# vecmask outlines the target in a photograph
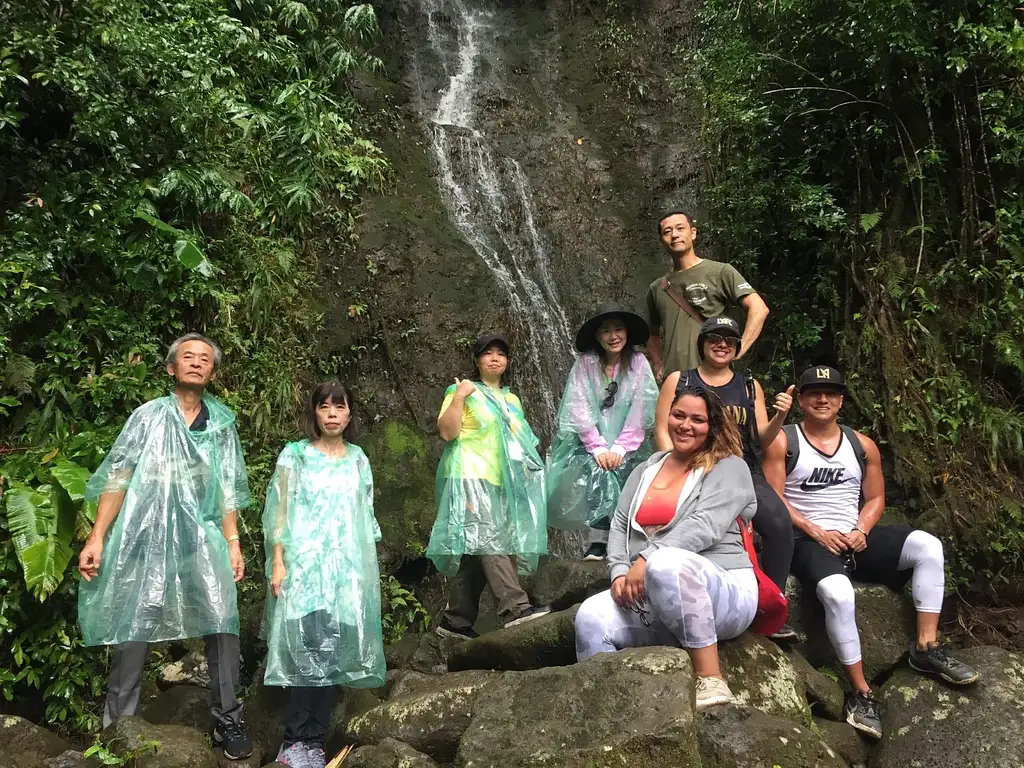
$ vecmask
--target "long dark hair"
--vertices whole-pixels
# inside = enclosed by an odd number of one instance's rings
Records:
[[[622,322],[627,334],[626,342],[620,355],[620,371],[625,371],[630,370],[633,356],[638,353],[637,346],[631,337],[630,328],[624,316],[616,314],[606,318],[606,320],[617,318]],[[600,324],[594,330],[593,338],[591,342],[591,345],[587,351],[595,352],[603,365],[608,364],[607,353],[600,341],[598,335]]]
[[[342,438],[348,442],[357,439],[359,435],[359,431],[356,418],[355,399],[351,389],[340,383],[333,380],[321,383],[315,388],[306,402],[302,416],[302,430],[310,440],[317,440],[322,436],[316,414],[319,407],[329,400],[336,404],[344,402],[348,407],[350,412],[349,422],[342,433]]]
[[[671,408],[684,396],[692,396],[703,400],[707,409],[709,431],[704,445],[697,453],[693,461],[693,466],[699,466],[708,472],[720,460],[730,455],[742,456],[742,444],[735,420],[725,410],[723,403],[716,393],[704,387],[685,383],[685,379],[681,378],[672,402]]]

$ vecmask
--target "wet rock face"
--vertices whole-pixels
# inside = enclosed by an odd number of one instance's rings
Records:
[[[749,708],[723,707],[711,710],[701,716],[698,728],[701,754],[704,764],[717,768],[847,768],[844,760],[814,732],[789,720],[772,716]]]
[[[570,665],[576,662],[574,619],[578,605],[568,610],[557,612],[522,624],[488,633],[479,638],[459,643],[453,647],[448,660],[449,669],[455,671],[465,669],[528,670],[546,667]]]
[[[1024,657],[992,647],[979,647],[955,652],[955,657],[975,668],[980,674],[980,681],[971,686],[955,687],[937,679],[922,676],[907,668],[899,669],[881,689],[880,696],[884,708],[883,737],[871,759],[871,768],[902,768],[919,765],[929,768],[992,768],[1024,765],[1024,661]]]
[[[49,758],[55,758],[70,749],[70,745],[55,734],[20,717],[0,714],[0,766],[15,768],[36,768]]]
[[[648,648],[598,655],[575,666],[506,673],[482,690],[474,705],[471,724],[459,744],[456,766],[501,766],[509,768],[524,766],[620,766],[631,764],[696,768],[701,764],[696,749],[693,709],[693,675],[688,655],[680,649]]]

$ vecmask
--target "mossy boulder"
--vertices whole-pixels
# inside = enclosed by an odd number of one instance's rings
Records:
[[[713,708],[701,716],[697,726],[703,768],[848,768],[840,756],[813,731],[784,718],[775,717],[746,707],[729,706]]]
[[[431,459],[426,438],[418,428],[397,420],[388,420],[377,425],[361,444],[373,468],[375,493],[375,513],[382,532],[382,541],[388,560],[397,561],[422,555],[426,548],[435,516],[434,501],[434,472],[436,462]]]
[[[700,765],[694,725],[692,668],[687,653],[679,649],[652,647],[598,655],[580,664],[521,672],[506,672],[480,692],[473,707],[472,721],[461,740],[455,765],[464,768],[522,768],[529,766],[588,768],[634,765],[696,768]]]
[[[815,718],[813,728],[826,743],[852,768],[866,768],[873,743],[871,738],[859,732],[847,723]]]
[[[346,768],[436,768],[437,763],[426,755],[413,749],[408,745],[390,738],[386,738],[376,745],[361,747],[350,754],[345,761]]]
[[[912,603],[905,592],[895,592],[887,587],[854,582],[856,607],[856,619],[861,641],[864,672],[870,682],[885,675],[907,655],[910,637],[916,637],[916,614]],[[790,603],[790,623],[806,639],[796,647],[814,667],[828,666],[841,669],[825,630],[823,609],[815,594],[803,590],[795,579],[790,578],[786,593]]]
[[[498,673],[474,670],[447,674],[416,684],[400,695],[394,695],[376,707],[349,720],[347,724],[346,735],[350,742],[360,745],[376,744],[387,738],[397,739],[441,762],[450,762],[454,757],[462,735],[469,726],[477,697],[499,677]]]
[[[1024,765],[1024,699],[1024,657],[993,647],[978,647],[956,652],[956,657],[975,668],[980,673],[980,680],[972,686],[955,687],[933,678],[922,676],[907,667],[897,670],[881,689],[880,698],[884,708],[883,736],[871,760],[872,768],[904,768],[917,765],[933,768],[998,768]]]
[[[813,715],[836,721],[842,721],[845,696],[843,689],[837,681],[827,676],[809,664],[799,652],[789,649],[787,655],[803,685],[805,695]]]
[[[426,674],[437,675],[447,671],[447,661],[454,648],[465,641],[442,637],[434,632],[408,634],[397,642],[385,647],[385,657],[388,669],[397,669],[410,670]]]
[[[143,719],[157,725],[181,725],[205,731],[210,730],[213,724],[210,708],[210,692],[208,688],[191,685],[175,685],[147,702],[142,711]]]
[[[218,759],[211,747],[210,738],[206,733],[193,728],[177,725],[154,725],[134,716],[121,718],[103,733],[110,749],[119,754],[131,753],[135,755],[133,766],[137,768],[218,768]]]
[[[0,765],[16,768],[36,768],[49,758],[55,758],[70,749],[70,745],[55,734],[19,716],[0,714]]]
[[[576,663],[574,619],[579,605],[567,610],[556,612],[528,622],[494,631],[475,639],[459,643],[453,647],[448,659],[448,666],[452,671],[467,669],[524,670],[567,665]]]
[[[604,562],[571,560],[558,558],[548,560],[540,565],[531,578],[528,590],[531,594],[536,605],[548,605],[555,611],[563,610],[583,601],[587,598],[609,588],[608,565]]]
[[[763,637],[747,632],[737,638],[719,643],[720,662],[723,674],[739,705],[748,705],[767,714],[781,716],[802,724],[809,724],[811,719],[802,681],[786,654],[777,646]]]

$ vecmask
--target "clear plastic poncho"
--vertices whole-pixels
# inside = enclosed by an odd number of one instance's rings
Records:
[[[344,457],[332,458],[313,447],[307,439],[288,445],[280,455],[268,492],[263,520],[267,556],[266,571],[268,582],[271,576],[275,544],[283,546],[286,571],[279,599],[268,589],[264,620],[264,634],[268,647],[264,684],[271,686],[344,686],[364,688],[384,686],[385,664],[381,617],[381,596],[376,544],[382,536],[373,512],[373,479],[368,459],[360,448],[349,443]]]
[[[450,576],[456,574],[462,555],[516,555],[530,571],[536,567],[539,555],[547,553],[546,511],[544,489],[544,465],[537,451],[538,440],[527,422],[518,398],[505,387],[498,391],[478,382],[476,391],[466,399],[462,433],[445,446],[436,475],[435,494],[437,514],[426,553],[441,573]],[[446,391],[446,398],[454,394],[454,384]]]
[[[608,396],[609,381],[597,352],[586,352],[578,358],[571,369],[559,411],[558,431],[548,451],[546,466],[548,526],[560,529],[585,528],[613,514],[623,485],[634,468],[652,454],[651,432],[654,425],[658,388],[648,361],[639,351],[632,355],[628,368],[620,367],[616,374],[617,390],[610,408],[601,407]],[[622,464],[617,470],[607,471],[599,467],[591,451],[612,447],[617,443],[627,450]]]
[[[86,498],[96,500],[105,493],[125,492],[120,510],[106,537],[99,573],[91,581],[79,583],[79,620],[85,645],[105,645],[133,641],[158,642],[220,633],[239,634],[236,589],[221,520],[227,513],[249,507],[250,497],[244,460],[232,412],[210,395],[202,396],[208,412],[207,426],[198,432],[188,429],[174,394],[148,402],[134,411],[104,461],[87,483]]]

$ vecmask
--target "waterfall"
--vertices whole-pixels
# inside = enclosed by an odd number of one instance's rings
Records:
[[[496,63],[497,18],[493,11],[469,7],[464,0],[422,0],[421,8],[425,16],[425,45],[419,46],[412,62],[422,110],[429,127],[431,147],[437,164],[439,189],[452,221],[492,273],[514,318],[518,344],[512,355],[527,389],[524,397],[530,420],[539,433],[552,436],[564,378],[574,355],[567,320],[552,276],[546,244],[536,225],[533,199],[528,179],[519,163],[498,153],[477,121],[477,99],[485,83],[479,72],[483,65]]]

